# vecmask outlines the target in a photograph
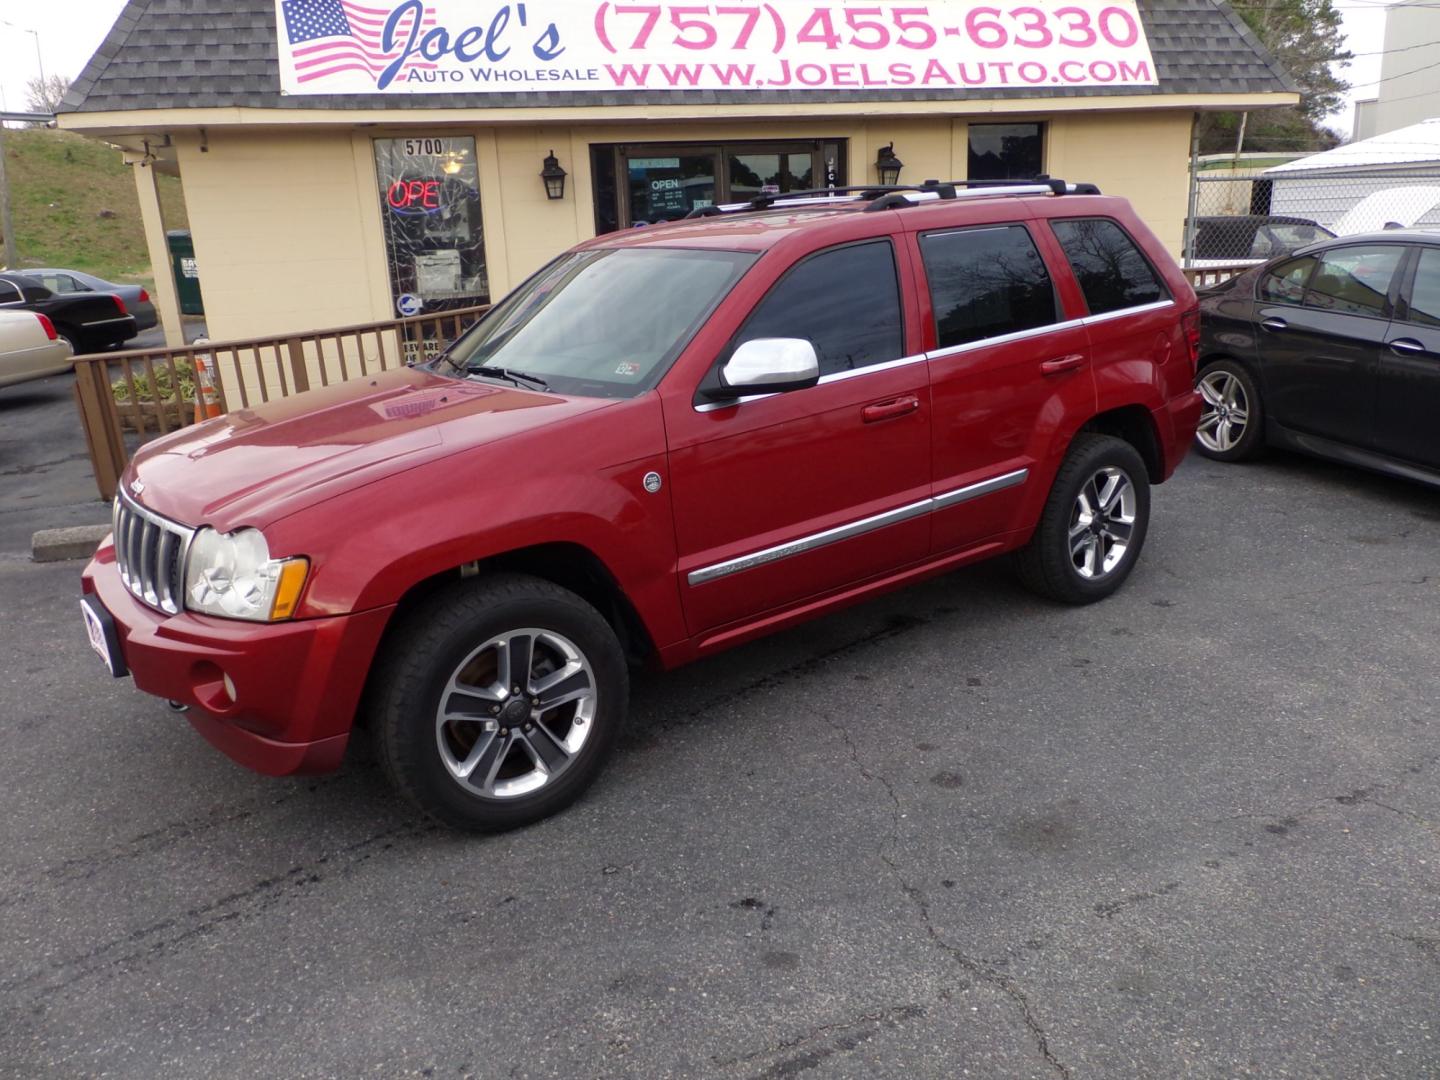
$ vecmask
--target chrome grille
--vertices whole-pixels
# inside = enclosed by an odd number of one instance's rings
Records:
[[[170,614],[178,613],[184,606],[183,587],[185,555],[195,532],[138,505],[122,493],[117,493],[113,508],[113,530],[117,567],[122,581],[133,594],[147,604]]]

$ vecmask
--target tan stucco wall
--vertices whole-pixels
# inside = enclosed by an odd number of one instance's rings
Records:
[[[198,137],[177,137],[178,161],[187,203],[210,338],[221,340],[367,322],[388,316],[375,303],[388,304],[373,163],[368,164],[369,185],[357,164],[357,145],[350,132],[247,132],[207,131],[208,151],[201,151]],[[369,154],[368,139],[359,148]]]
[[[497,298],[555,254],[594,233],[589,144],[596,143],[845,138],[851,183],[872,182],[876,149],[893,140],[907,180],[965,177],[968,117],[935,115],[876,118],[821,116],[766,123],[750,119],[527,126],[280,130],[210,129],[203,153],[197,136],[175,136],[212,339],[244,338],[392,318],[371,139],[396,134],[474,134],[476,142],[491,294]],[[976,122],[1039,119],[1047,122],[1046,166],[1052,175],[1096,183],[1106,192],[1125,196],[1173,252],[1179,251],[1186,208],[1191,113],[1187,110],[974,116]],[[563,201],[547,201],[538,175],[543,157],[553,149],[569,175]]]
[[[1142,113],[1069,115],[1057,119],[1050,127],[1046,161],[1051,174],[1068,180],[1096,182],[1104,193],[1127,197],[1141,218],[1176,257],[1182,252],[1184,221],[1188,207],[1191,118],[1190,114]]]

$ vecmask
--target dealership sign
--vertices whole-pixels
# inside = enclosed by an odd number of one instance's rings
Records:
[[[281,88],[287,94],[412,94],[461,92],[679,90],[936,90],[1156,85],[1154,65],[1134,0],[1082,0],[990,4],[959,0],[816,4],[810,0],[668,4],[601,0],[534,0],[506,3],[465,0],[276,0]]]

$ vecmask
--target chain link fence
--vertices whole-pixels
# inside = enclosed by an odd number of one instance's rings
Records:
[[[1192,177],[1191,204],[1185,235],[1185,266],[1194,268],[1262,261],[1334,235],[1350,235],[1399,227],[1440,230],[1440,165],[1401,169],[1303,170],[1282,163],[1243,163],[1241,167],[1199,167]]]

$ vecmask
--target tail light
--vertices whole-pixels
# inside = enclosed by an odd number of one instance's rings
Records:
[[[137,298],[140,303],[150,303],[150,297],[147,290],[142,287]]]
[[[128,311],[122,298],[117,295],[112,294],[112,298],[116,305],[121,316],[127,315]]]
[[[1200,351],[1200,310],[1198,305],[1183,313],[1181,323],[1189,353],[1192,372],[1197,371]]]
[[[46,333],[49,340],[53,341],[58,339],[58,335],[53,323],[49,317],[42,313],[35,313]]]

